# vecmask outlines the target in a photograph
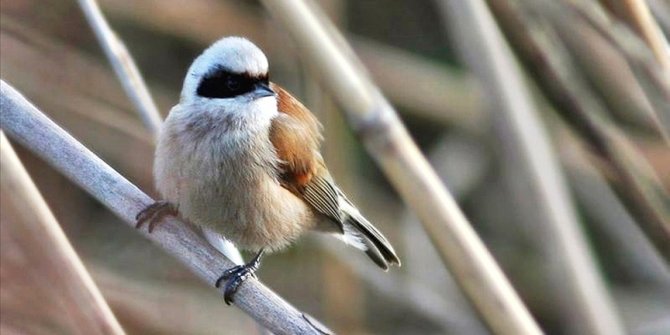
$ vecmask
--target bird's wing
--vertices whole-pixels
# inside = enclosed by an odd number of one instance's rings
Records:
[[[284,187],[303,199],[319,212],[341,225],[341,219],[338,208],[338,193],[331,183],[319,176],[325,174],[329,178],[321,157],[319,153],[319,147],[322,139],[320,133],[320,125],[318,121],[308,109],[278,85],[271,83],[271,88],[277,93],[278,108],[280,115],[273,119],[270,132],[270,139],[274,146],[281,164],[280,183]]]
[[[322,139],[320,135],[320,125],[312,113],[296,99],[276,84],[271,83],[271,88],[277,93],[278,109],[281,114],[273,119],[270,134],[270,139],[274,146],[281,163],[282,170],[279,176],[281,185],[305,201],[318,212],[331,219],[340,229],[345,241],[364,250],[380,267],[387,269],[389,263],[400,265],[400,262],[390,244],[382,234],[365,219],[337,187],[329,174],[319,153],[319,147]]]

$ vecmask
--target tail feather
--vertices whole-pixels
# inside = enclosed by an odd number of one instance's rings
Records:
[[[385,257],[381,253],[377,247],[367,238],[363,238],[365,248],[365,252],[372,261],[385,271],[389,270],[389,264]]]
[[[387,239],[368,221],[361,214],[334,183],[326,171],[325,175],[313,177],[303,190],[303,197],[317,212],[324,215],[338,225],[339,230],[336,235],[346,243],[365,251],[370,258],[379,266],[385,270],[392,264],[400,266],[401,262]]]
[[[347,215],[345,221],[345,225],[349,225],[354,228],[355,231],[359,233],[362,240],[366,248],[366,254],[379,266],[385,270],[388,270],[389,264],[400,266],[401,262],[390,243],[371,223],[360,214],[356,208],[352,206],[347,206],[350,208],[344,208]]]
[[[355,218],[351,216],[348,222],[358,230],[364,238],[364,242],[369,249],[365,251],[371,259],[382,268],[388,269],[388,264],[400,266],[401,262],[390,243],[388,241],[369,221],[362,217]],[[382,266],[378,259],[380,255],[384,259],[385,266]]]

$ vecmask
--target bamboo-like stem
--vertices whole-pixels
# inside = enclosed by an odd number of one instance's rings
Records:
[[[626,58],[631,69],[644,89],[644,93],[653,107],[654,121],[667,142],[670,143],[670,69],[663,67],[655,58],[653,51],[649,49],[642,39],[625,25],[612,20],[608,20],[606,15],[601,11],[597,11],[598,7],[588,6],[581,3],[571,3],[568,8],[572,9],[578,17],[584,20],[588,25],[602,36]],[[594,52],[588,48],[574,50],[585,54],[587,59]],[[582,32],[588,36],[593,34],[582,28]],[[559,10],[557,8],[546,8],[545,11]],[[586,42],[586,46],[593,48],[592,43]]]
[[[615,257],[623,258],[630,276],[644,282],[651,282],[659,286],[659,289],[670,292],[670,266],[658,252],[645,236],[645,235],[607,182],[589,162],[586,150],[573,136],[567,136],[559,145],[566,168],[566,173],[576,197],[584,209],[585,214],[592,219],[593,223],[617,248]]]
[[[359,37],[351,36],[351,43],[354,50],[379,87],[387,96],[389,100],[400,107],[411,109],[414,115],[465,129],[468,133],[479,133],[483,131],[483,104],[475,82],[468,73],[427,58],[411,52]],[[439,94],[426,94],[426,92],[444,92]]]
[[[146,127],[151,133],[156,140],[162,123],[162,119],[147,86],[135,64],[134,60],[122,41],[111,29],[95,0],[79,0],[80,6],[107,56],[127,94],[141,117]],[[224,239],[216,240],[217,245],[226,256],[237,264],[243,264],[243,259],[241,253],[232,243]]]
[[[302,1],[280,0],[263,0],[264,4],[273,15],[282,22],[300,47],[301,55],[312,64],[319,74],[321,80],[345,109],[350,125],[402,197],[418,215],[444,262],[450,268],[461,287],[494,332],[501,334],[539,334],[541,331],[500,269],[461,211],[452,195],[448,193],[435,173],[412,140],[393,109],[367,77],[342,38],[323,15],[318,15]]]
[[[660,186],[654,173],[643,165],[644,161],[621,132],[606,115],[605,108],[591,92],[585,79],[575,71],[568,52],[546,28],[544,38],[539,33],[529,34],[531,28],[525,24],[521,16],[508,1],[492,1],[490,2],[517,51],[527,63],[539,86],[557,110],[590,145],[592,149],[609,164],[618,179],[613,183],[620,197],[627,200],[626,204],[647,236],[666,260],[670,260],[670,215],[664,201],[669,194]],[[556,26],[561,38],[570,39],[576,44],[579,37],[575,21],[567,21],[565,9],[547,0],[543,5],[544,12]],[[581,46],[587,47],[583,41]]]
[[[349,144],[353,139],[351,134],[347,132],[347,125],[337,110],[337,105],[324,89],[316,81],[310,68],[304,68],[302,85],[305,95],[305,102],[322,122],[323,126],[323,134],[326,139],[337,139],[337,141],[325,141],[322,149],[322,153],[331,175],[336,179],[338,184],[352,200],[356,201],[361,193],[362,187],[359,181],[360,177],[354,170],[359,157]],[[321,282],[322,286],[321,295],[324,314],[328,320],[337,320],[336,324],[347,325],[337,330],[342,333],[365,333],[365,301],[364,286],[361,279],[350,265],[342,260],[347,256],[339,255],[333,256],[325,255],[325,260],[321,267]],[[325,13],[337,27],[341,27],[346,21],[343,0],[328,0],[319,2]],[[268,26],[272,27],[272,19],[268,16]],[[286,56],[293,58],[292,53]],[[365,190],[368,195],[374,194]],[[285,34],[290,38],[286,32],[280,31]]]
[[[109,161],[116,162],[115,168],[125,174],[128,179],[137,181],[150,180],[150,172],[146,166],[146,158],[151,155],[151,141],[143,126],[121,109],[113,110],[102,101],[115,101],[124,96],[104,96],[94,99],[89,99],[94,87],[90,86],[91,92],[65,91],[66,99],[60,99],[48,113],[51,118],[65,128],[86,130],[78,139],[96,150],[97,154]],[[370,265],[367,259],[353,257],[340,246],[326,247],[327,252],[344,264],[358,266],[351,270],[364,281],[366,287],[370,288],[401,309],[418,313],[423,320],[428,320],[431,324],[442,325],[445,332],[452,329],[458,333],[475,334],[468,325],[476,321],[472,320],[473,316],[459,310],[454,306],[436,296],[435,292],[424,290],[416,295],[414,289],[406,290],[405,284],[421,289],[421,285],[415,285],[402,279],[402,272],[380,277],[378,270]],[[115,84],[116,79],[111,71],[101,67],[107,64],[102,63],[97,67],[84,70],[75,66],[87,61],[78,53],[68,49],[68,53],[54,53],[55,47],[48,49],[50,57],[40,61],[39,57],[45,49],[30,47],[27,52],[21,53],[16,37],[6,34],[4,30],[0,37],[3,42],[3,59],[8,65],[3,67],[3,74],[9,77],[22,78],[22,86],[27,88],[38,87],[38,84],[56,85],[56,81],[44,82],[44,75],[37,75],[31,71],[43,72],[35,68],[36,65],[58,72],[45,77],[50,78],[71,79],[63,74],[83,71],[77,74],[78,78],[84,77],[98,85],[108,86]],[[48,92],[37,89],[22,92],[34,100],[44,103],[51,102],[53,96]],[[375,186],[368,182],[358,187],[366,191]],[[177,319],[156,327],[167,330]],[[74,66],[59,65],[53,61],[63,61],[63,59],[72,59],[66,63]],[[96,271],[92,271],[97,282],[105,294],[105,285],[95,277]],[[483,325],[478,324],[478,334],[486,334]],[[141,320],[143,314],[134,315],[133,320]],[[115,307],[115,299],[108,298],[110,304]],[[60,80],[61,87],[71,85]],[[3,18],[0,22],[7,25],[8,21]],[[324,241],[333,238],[324,236]],[[318,113],[322,109],[311,109]],[[108,95],[110,91],[99,92]],[[128,303],[116,301],[122,305]],[[339,144],[333,141],[334,147]],[[134,148],[130,152],[126,148]],[[327,118],[324,125],[329,123]],[[376,194],[384,190],[377,190]],[[336,244],[342,243],[334,240]]]
[[[391,101],[403,107],[415,115],[442,123],[459,126],[471,131],[478,131],[481,127],[481,105],[471,80],[453,68],[391,46],[373,42],[360,36],[348,35],[353,48],[366,66],[381,89]],[[260,15],[234,2],[214,2],[207,0],[190,0],[188,10],[184,10],[182,0],[100,0],[102,7],[109,13],[154,30],[181,37],[200,44],[207,45],[227,34],[241,34],[252,40],[260,46],[270,46],[277,41],[269,39],[262,29],[264,24]],[[280,58],[274,57],[270,59],[273,67],[285,65]],[[196,25],[174,25],[175,21],[184,22],[201,22]],[[444,94],[425,94],[426,90],[442,90]],[[406,82],[414,82],[414,85],[405,85]],[[284,44],[276,47],[286,49]]]
[[[78,0],[79,5],[96,36],[125,91],[127,95],[138,111],[145,125],[155,137],[158,132],[161,124],[161,117],[157,107],[150,94],[143,79],[128,50],[124,44],[113,31],[105,19],[96,1],[94,0]]]
[[[154,201],[124,178],[45,116],[9,85],[0,80],[0,107],[2,111],[0,122],[7,135],[43,159],[97,199],[129,225],[134,226],[136,214]],[[233,262],[224,257],[198,234],[191,230],[187,223],[176,218],[166,218],[152,234],[148,234],[144,229],[139,232],[180,260],[197,275],[208,283],[213,284],[224,270],[234,266]],[[275,334],[318,334],[325,330],[312,319],[307,317],[254,278],[250,278],[242,284],[235,297],[235,305]]]
[[[657,60],[662,66],[666,72],[670,73],[670,45],[656,22],[651,14],[649,8],[644,0],[618,0],[623,8],[627,11],[629,22],[641,35],[652,50]]]
[[[30,271],[40,271],[40,278],[45,278],[55,293],[62,299],[61,304],[66,307],[65,314],[77,320],[72,325],[78,328],[70,330],[82,333],[111,334],[120,335],[125,334],[121,326],[62,230],[60,226],[5,135],[0,130],[0,166],[2,171],[0,175],[3,198],[3,204],[6,200],[10,207],[17,209],[17,213],[20,217],[20,222],[3,222],[3,224],[21,224],[22,228],[4,228],[2,233],[23,232],[22,241],[32,243],[20,245],[25,254],[48,260],[39,263]],[[18,239],[19,235],[12,238]]]
[[[634,150],[630,150],[631,145],[607,117],[604,108],[593,95],[581,75],[575,71],[567,52],[557,38],[551,38],[551,29],[544,24],[540,30],[535,20],[543,15],[521,15],[522,11],[510,1],[494,1],[489,2],[506,33],[546,96],[556,109],[590,145],[593,150],[611,165],[608,171],[616,180],[609,180],[628,209],[635,217],[637,223],[648,239],[637,243],[647,244],[650,240],[665,259],[660,259],[660,272],[666,271],[670,244],[666,227],[668,227],[667,194],[653,174],[636,166],[645,159]],[[619,51],[627,56],[632,66],[636,64],[638,69],[647,69],[653,64],[657,69],[648,73],[653,74],[663,71],[653,62],[647,61],[646,46],[642,43],[636,43],[635,35],[616,26],[607,26],[590,8],[580,8],[579,14],[568,18],[565,14],[551,19],[563,23],[555,28],[564,30],[561,34],[564,38],[587,37],[589,29],[582,28],[579,19],[583,18],[611,42],[619,47]],[[641,238],[633,235],[636,231],[635,227],[626,227],[626,222],[616,222],[606,233],[614,239],[624,238],[621,251],[640,252],[645,250],[646,245],[632,246]],[[597,197],[597,206],[587,206],[586,212],[597,211],[598,206],[609,206],[612,211],[607,213],[610,220],[618,201],[608,201],[607,194]],[[578,46],[572,46],[570,52],[593,54],[589,49],[594,47],[593,43],[584,42]],[[550,16],[557,16],[564,9],[557,6],[550,7],[548,3],[542,12]],[[655,262],[656,254],[647,252],[648,259],[639,262],[641,268]],[[595,192],[596,187],[580,183],[573,188]],[[624,213],[619,221],[628,221],[628,213]],[[639,275],[652,277],[654,269],[649,269],[650,273]],[[591,64],[601,61],[596,57]]]
[[[589,6],[584,3],[578,2],[569,4],[560,9],[559,5],[553,4],[554,8],[546,7],[540,11],[556,10],[569,13],[572,17],[570,25],[574,23],[589,26],[579,29],[580,40],[586,40],[581,46],[570,50],[580,62],[584,63],[582,67],[592,80],[599,84],[616,81],[626,81],[630,87],[639,86],[643,88],[642,92],[651,105],[653,127],[670,145],[670,70],[657,61],[653,52],[641,37],[626,25],[619,21],[610,19],[606,12],[597,6]],[[627,89],[617,91],[612,89],[618,86],[605,84],[609,89],[604,90],[605,103],[617,96],[632,97],[637,96],[635,90]],[[629,68],[636,77],[627,79],[614,77],[610,72],[613,67]],[[610,63],[612,58],[625,58],[628,64],[619,65]],[[607,106],[612,110],[622,109],[619,102],[615,99]],[[609,67],[601,66],[606,59]],[[549,13],[555,18],[557,13]],[[635,110],[631,110],[628,114],[634,114]],[[588,71],[593,68],[601,71]],[[564,21],[570,15],[564,15]],[[565,30],[557,26],[557,30]]]
[[[583,318],[580,323],[587,326],[581,331],[591,334],[623,334],[623,329],[618,319],[598,271],[586,240],[580,230],[575,210],[569,197],[564,178],[545,129],[536,113],[519,68],[511,52],[486,5],[483,0],[472,0],[467,2],[453,1],[440,1],[445,17],[449,16],[454,23],[452,28],[455,33],[464,57],[478,77],[491,98],[491,103],[498,107],[492,115],[494,126],[506,155],[511,156],[511,171],[521,171],[531,186],[523,189],[527,195],[522,201],[532,203],[535,212],[533,218],[543,224],[544,240],[550,241],[550,247],[560,265],[559,272],[565,276],[559,279],[568,289],[570,307],[579,311],[574,314]]]

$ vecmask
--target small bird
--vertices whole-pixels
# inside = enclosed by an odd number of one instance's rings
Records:
[[[393,264],[400,266],[401,262],[387,239],[365,218],[336,185],[327,168],[319,151],[322,139],[320,123],[308,109],[284,89],[268,79],[268,59],[259,48],[247,39],[239,37],[226,37],[216,42],[195,59],[185,78],[179,104],[172,108],[161,129],[155,154],[154,171],[155,184],[163,199],[149,206],[137,215],[137,228],[149,222],[149,232],[166,215],[180,216],[203,230],[210,241],[212,235],[226,239],[242,249],[258,252],[251,262],[228,269],[215,283],[218,288],[225,279],[224,299],[229,305],[240,284],[257,270],[264,252],[276,251],[288,246],[307,230],[330,233],[366,253],[379,267],[386,270]]]

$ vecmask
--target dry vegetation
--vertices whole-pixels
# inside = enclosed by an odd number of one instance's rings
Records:
[[[670,22],[670,5],[664,0],[586,0],[392,1],[315,1],[327,15],[311,22],[288,1],[239,2],[224,0],[100,0],[100,7],[136,62],[149,89],[127,64],[114,59],[121,48],[98,43],[106,28],[92,30],[80,6],[91,6],[95,1],[2,0],[0,15],[0,76],[88,149],[81,161],[52,158],[79,147],[52,127],[26,128],[34,113],[22,107],[3,83],[2,124],[21,160],[10,159],[10,144],[3,136],[0,290],[0,332],[9,334],[94,333],[163,334],[262,333],[254,320],[278,333],[311,329],[299,313],[264,286],[339,333],[514,334],[542,332],[549,334],[666,334],[670,332]],[[210,284],[218,272],[231,264],[175,220],[150,237],[157,247],[127,225],[148,198],[134,186],[153,196],[151,169],[155,125],[176,101],[187,66],[204,47],[224,35],[246,35],[268,53],[273,80],[289,88],[315,112],[326,128],[324,155],[337,181],[398,248],[404,267],[383,274],[358,253],[324,236],[308,236],[287,251],[268,257],[255,280],[242,291],[238,308],[228,308]],[[433,167],[434,175],[402,128],[400,118]],[[39,191],[25,177],[17,183],[22,162]],[[340,29],[351,48],[330,29],[327,19]],[[97,168],[106,173],[100,182],[87,176]],[[114,174],[94,158],[94,153],[121,175]],[[359,74],[364,65],[375,85]]]

